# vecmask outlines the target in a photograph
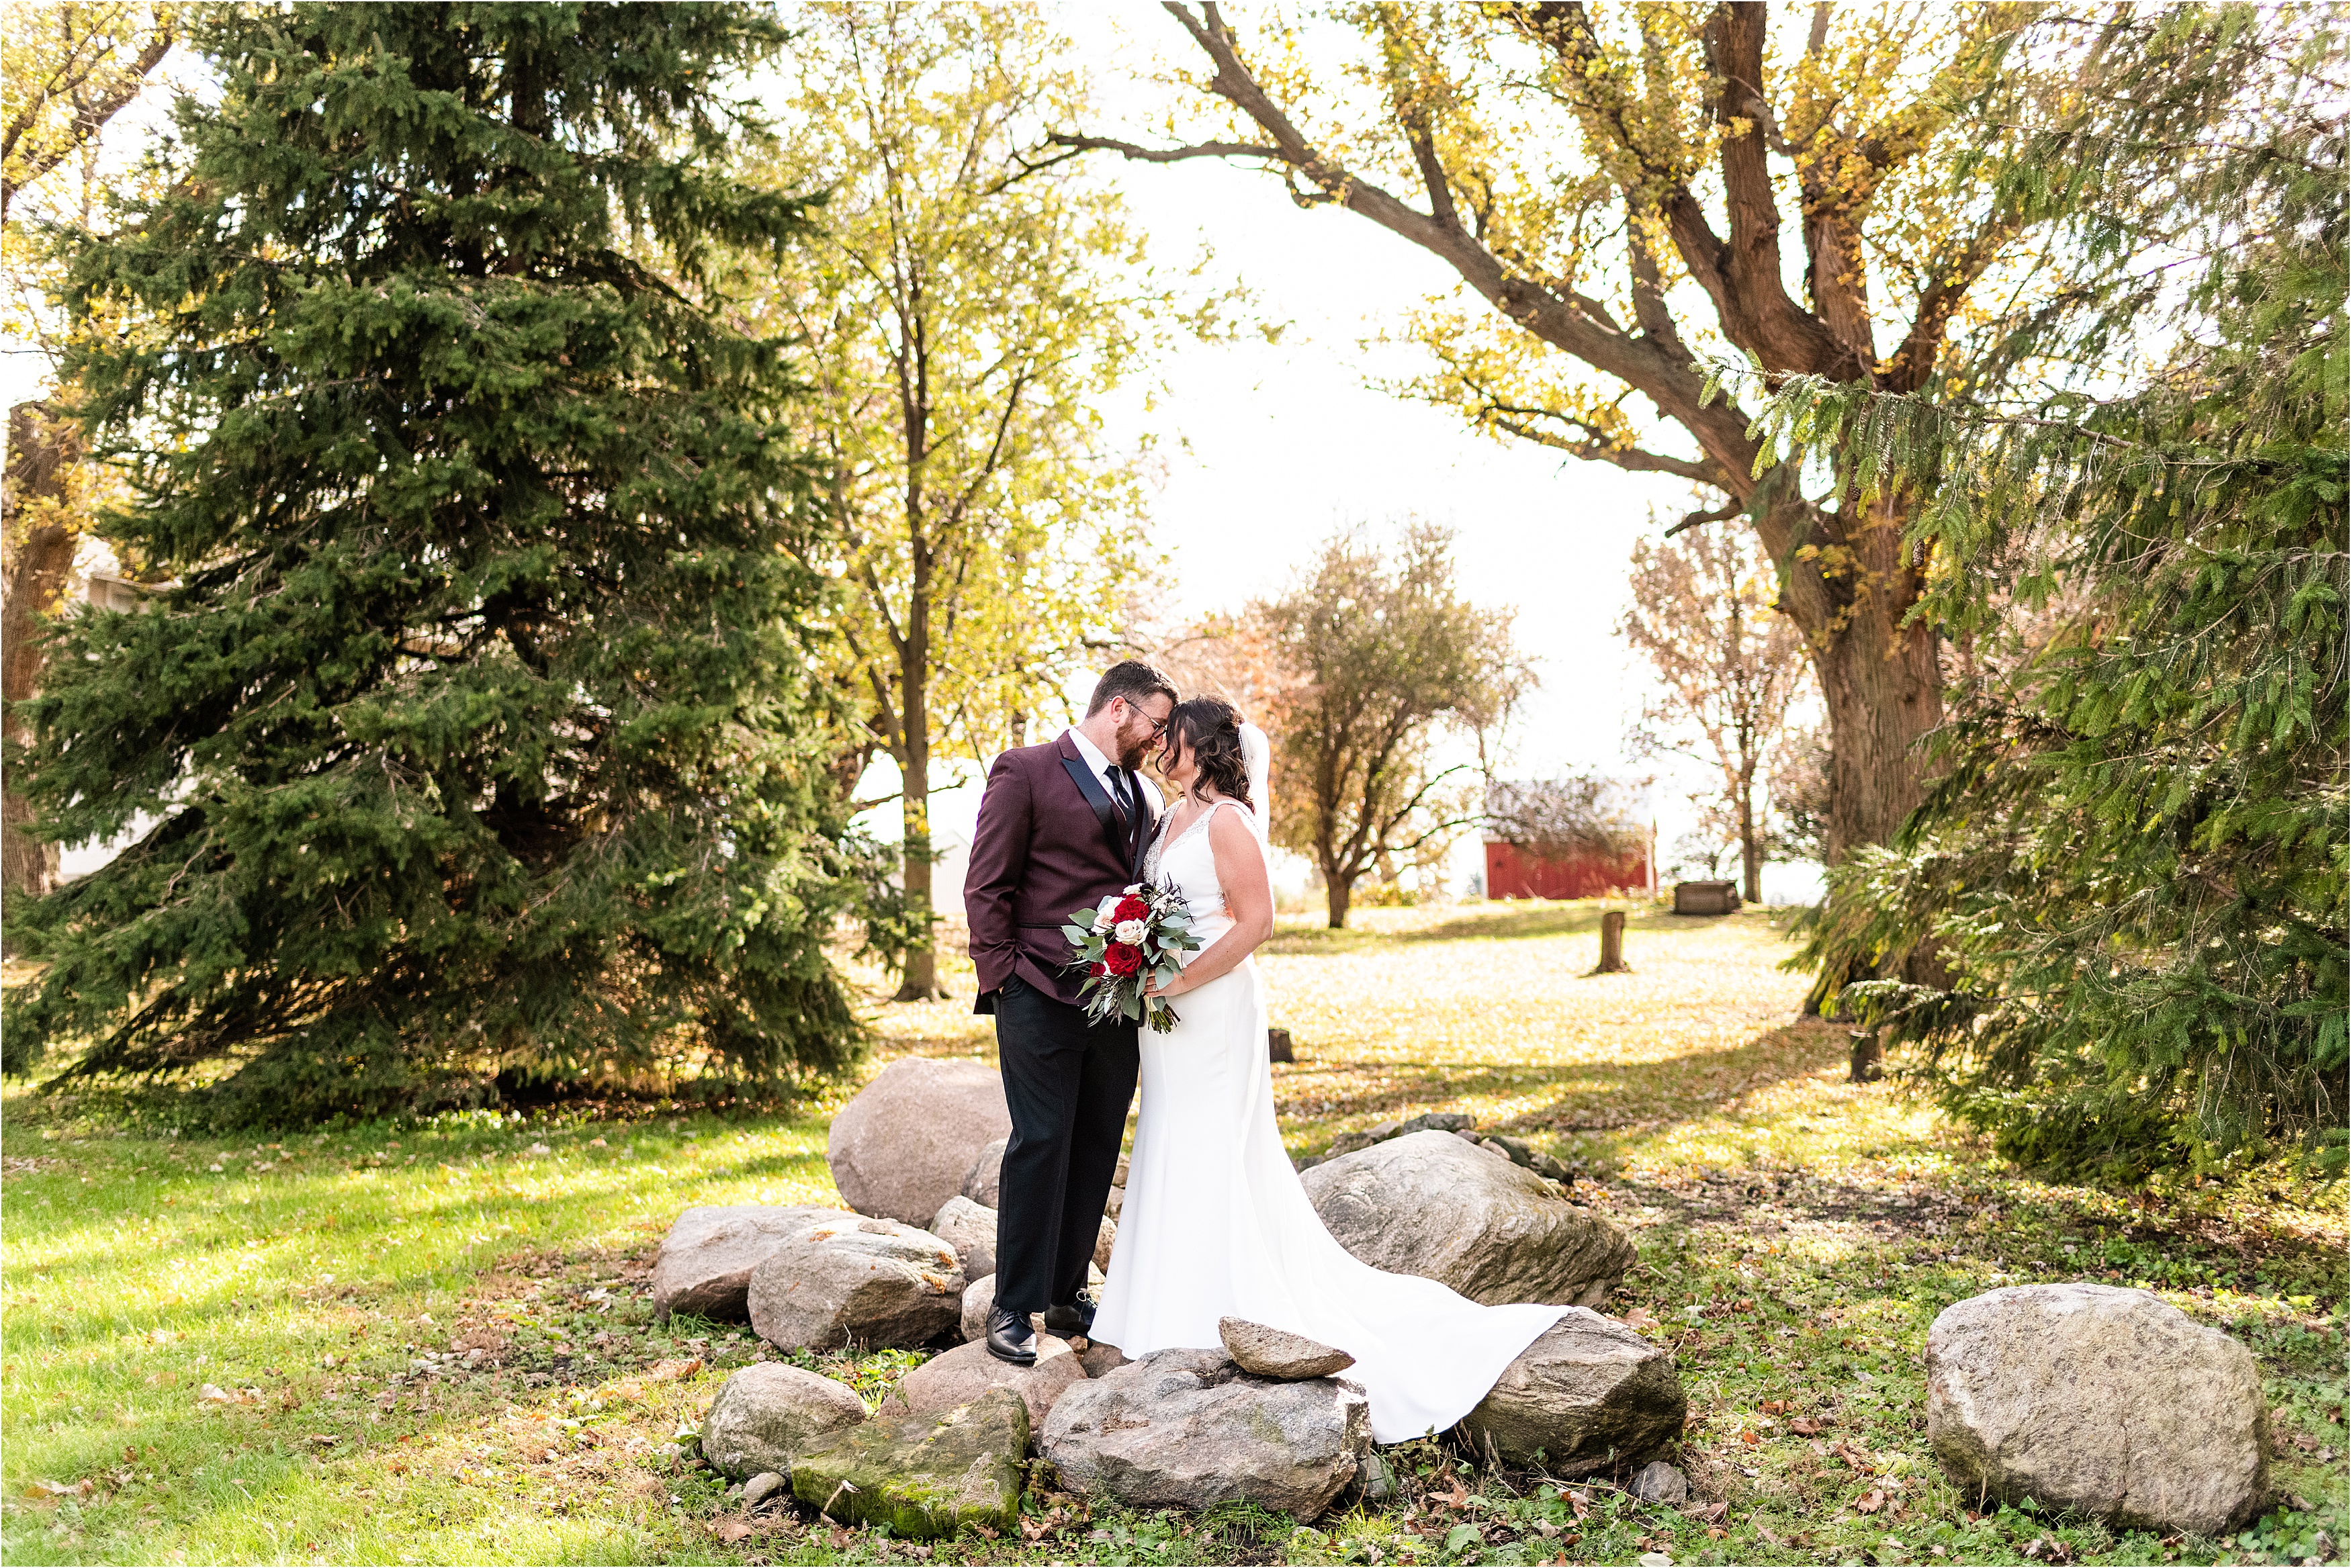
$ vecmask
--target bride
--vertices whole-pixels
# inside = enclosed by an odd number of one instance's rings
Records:
[[[1321,1222],[1281,1143],[1271,1094],[1263,990],[1251,953],[1272,931],[1273,908],[1265,826],[1266,737],[1222,700],[1200,697],[1176,705],[1165,732],[1159,771],[1180,793],[1144,859],[1145,878],[1173,885],[1188,905],[1202,948],[1158,993],[1173,1000],[1180,1021],[1166,1033],[1141,1033],[1141,1106],[1118,1238],[1090,1335],[1135,1359],[1163,1347],[1215,1347],[1226,1314],[1301,1334],[1352,1354],[1356,1363],[1344,1376],[1365,1389],[1376,1441],[1393,1443],[1447,1428],[1482,1399],[1510,1363],[1563,1314],[1564,1307],[1532,1303],[1482,1307],[1434,1281],[1378,1271],[1349,1255]]]

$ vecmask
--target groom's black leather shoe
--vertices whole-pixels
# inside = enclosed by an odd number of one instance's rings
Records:
[[[1095,1303],[1081,1295],[1074,1303],[1050,1306],[1043,1313],[1042,1322],[1046,1332],[1061,1337],[1090,1336],[1096,1312]]]
[[[987,1324],[986,1343],[990,1353],[998,1359],[1018,1366],[1033,1366],[1036,1360],[1035,1337],[1027,1315],[998,1307],[990,1307]]]

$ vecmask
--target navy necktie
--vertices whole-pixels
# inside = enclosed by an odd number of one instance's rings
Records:
[[[1135,818],[1134,804],[1125,781],[1124,769],[1113,766],[1106,770],[1111,782],[1114,801],[1131,833]]]

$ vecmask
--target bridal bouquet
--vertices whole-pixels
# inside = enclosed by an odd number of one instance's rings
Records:
[[[1153,979],[1164,983],[1181,972],[1180,953],[1197,950],[1201,944],[1191,933],[1189,910],[1179,895],[1170,887],[1139,884],[1102,900],[1096,908],[1074,911],[1061,929],[1076,950],[1068,968],[1084,967],[1087,977],[1080,992],[1092,1023],[1118,1017],[1142,1023],[1155,1032],[1167,1032],[1179,1019],[1165,998],[1144,996],[1144,986]]]

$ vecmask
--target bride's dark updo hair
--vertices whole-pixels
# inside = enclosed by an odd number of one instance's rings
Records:
[[[1249,807],[1249,784],[1241,739],[1242,717],[1230,703],[1212,696],[1200,696],[1177,703],[1171,713],[1171,725],[1199,769],[1191,792],[1202,797],[1209,788]]]

